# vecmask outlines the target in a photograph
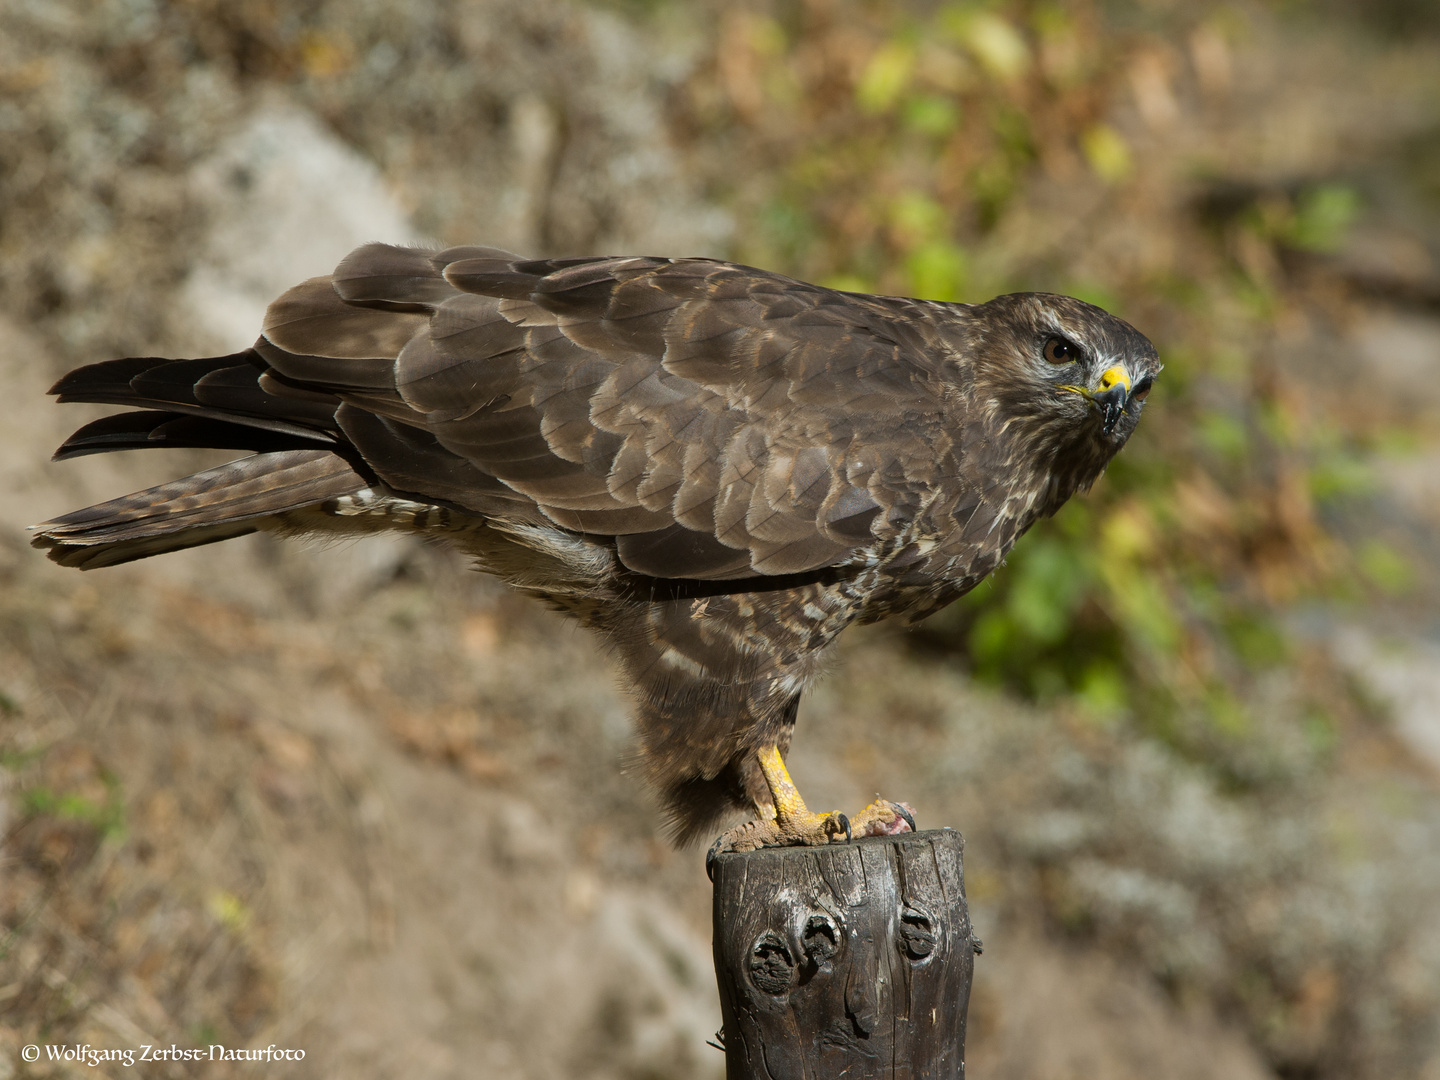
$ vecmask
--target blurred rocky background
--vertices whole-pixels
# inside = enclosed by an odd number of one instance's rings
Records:
[[[1075,293],[1125,315],[1155,340],[1167,365],[1138,436],[1094,492],[1027,537],[994,581],[915,631],[878,627],[848,635],[842,666],[804,706],[792,767],[814,803],[857,806],[881,789],[968,836],[968,887],[981,936],[969,1049],[971,1075],[984,1078],[1440,1078],[1440,12],[1427,0],[985,2],[401,0],[0,0],[0,1053],[0,1077],[120,1075],[120,1068],[21,1062],[24,1043],[290,1046],[307,1052],[300,1066],[160,1065],[147,1076],[719,1078],[707,887],[700,853],[665,846],[649,793],[624,775],[627,701],[591,640],[435,549],[385,541],[318,550],[252,538],[89,575],[61,570],[27,547],[26,524],[218,460],[175,451],[49,465],[48,452],[94,411],[51,405],[43,391],[67,367],[112,356],[214,352],[248,345],[268,299],[368,239],[491,243],[535,254],[698,254],[731,257],[837,286],[966,301],[1028,287]]]

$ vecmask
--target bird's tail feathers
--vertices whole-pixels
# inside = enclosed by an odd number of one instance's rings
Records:
[[[34,526],[32,544],[61,565],[91,569],[228,539],[262,529],[269,519],[365,489],[367,482],[345,459],[327,450],[287,450],[258,454],[83,509]]]

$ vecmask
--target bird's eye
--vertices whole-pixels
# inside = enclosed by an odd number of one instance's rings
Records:
[[[1148,396],[1153,386],[1154,381],[1152,376],[1146,376],[1139,381],[1135,387],[1131,395],[1132,399],[1136,401],[1143,402]]]
[[[1046,343],[1044,347],[1044,358],[1050,363],[1056,365],[1063,365],[1075,362],[1080,359],[1080,351],[1078,347],[1064,338],[1052,337]]]

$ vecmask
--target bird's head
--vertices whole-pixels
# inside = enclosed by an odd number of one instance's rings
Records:
[[[1087,489],[1133,432],[1162,364],[1151,342],[1126,322],[1093,305],[1069,297],[1040,293],[1007,294],[972,309],[970,356],[982,423],[999,439],[1020,451],[1016,458],[1034,462],[1057,481],[1061,501],[1073,491]]]

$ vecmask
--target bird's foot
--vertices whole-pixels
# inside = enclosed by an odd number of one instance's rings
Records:
[[[822,846],[834,842],[843,842],[852,839],[851,823],[847,816],[839,812],[816,814],[804,809],[802,804],[799,813],[790,813],[781,818],[764,816],[748,821],[725,832],[712,845],[706,855],[706,871],[713,877],[713,863],[720,854],[752,851],[767,847],[790,846]]]
[[[913,811],[908,805],[878,798],[858,814],[850,817],[840,812],[817,814],[806,811],[799,815],[787,815],[785,820],[767,816],[754,819],[726,831],[713,843],[706,856],[707,874],[712,873],[714,861],[721,854],[753,851],[766,847],[789,846],[818,846],[849,841],[857,837],[894,835],[916,829]]]
[[[711,856],[731,852],[742,852],[777,846],[819,846],[852,839],[850,819],[841,812],[813,813],[803,809],[799,814],[787,814],[784,818],[762,817],[746,822],[727,831],[717,839],[711,849]]]
[[[817,846],[850,840],[855,836],[891,835],[916,828],[913,813],[908,805],[878,798],[853,819],[839,812],[817,814],[809,811],[790,777],[777,748],[771,746],[759,752],[759,762],[773,800],[773,807],[764,807],[759,817],[727,831],[718,838],[706,854],[707,873],[712,870],[714,861],[720,854],[750,851],[773,846]]]
[[[886,800],[877,795],[876,799],[862,811],[850,819],[854,836],[883,836],[916,831],[913,808],[906,803]]]

